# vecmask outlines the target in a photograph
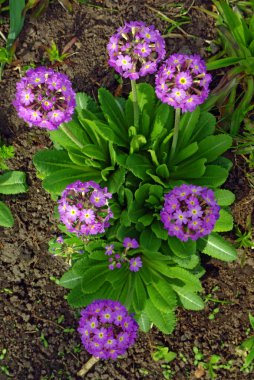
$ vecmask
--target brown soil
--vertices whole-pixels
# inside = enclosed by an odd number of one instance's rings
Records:
[[[73,14],[66,13],[58,3],[50,5],[47,12],[37,21],[27,19],[16,51],[17,60],[5,70],[0,92],[0,134],[8,144],[13,144],[17,154],[11,162],[11,169],[26,171],[29,190],[26,194],[4,198],[10,206],[15,217],[15,226],[11,229],[0,229],[0,318],[0,353],[7,348],[7,355],[0,362],[0,380],[11,377],[16,380],[77,379],[76,373],[89,356],[83,349],[76,331],[78,312],[70,309],[64,298],[66,291],[55,284],[54,278],[59,278],[66,269],[66,264],[59,258],[52,257],[47,251],[47,241],[58,231],[53,216],[54,203],[42,188],[32,163],[32,158],[35,152],[51,144],[46,132],[34,128],[29,130],[17,116],[11,105],[20,68],[30,63],[50,65],[44,52],[53,39],[61,50],[76,36],[76,42],[72,46],[70,52],[76,53],[59,68],[69,75],[76,91],[84,91],[96,97],[98,86],[105,86],[113,91],[118,87],[114,73],[107,65],[105,46],[110,36],[123,21],[140,19],[155,25],[165,34],[168,24],[160,19],[148,6],[161,10],[171,18],[177,17],[175,8],[170,7],[171,1],[153,0],[148,1],[138,0],[89,1],[89,5],[76,5]],[[212,293],[214,298],[227,302],[222,304],[208,301],[203,312],[179,311],[179,320],[175,332],[167,337],[154,329],[147,335],[141,334],[136,344],[123,359],[113,362],[99,362],[85,378],[96,380],[148,379],[155,380],[164,380],[162,363],[152,361],[151,353],[156,345],[162,345],[177,353],[177,358],[170,364],[173,380],[198,379],[197,368],[194,364],[193,346],[198,347],[207,363],[212,354],[220,355],[223,364],[233,359],[231,370],[217,369],[217,378],[223,380],[252,380],[254,375],[240,372],[243,361],[235,349],[246,337],[248,325],[248,313],[254,311],[254,291],[253,280],[254,260],[247,251],[246,258],[243,266],[238,262],[229,265],[213,260],[206,263],[206,274],[203,280],[204,295]],[[214,36],[213,22],[209,17],[192,8],[188,11],[192,21],[183,27],[185,34],[177,29],[172,33],[178,33],[177,38],[166,38],[169,53],[181,51],[207,55],[205,40],[212,40]],[[234,207],[234,215],[238,223],[245,227],[246,218],[253,209],[253,189],[251,193],[242,170],[238,170],[240,165],[236,165],[226,186],[236,193],[237,202]],[[192,5],[209,6],[210,2],[196,1],[183,1],[182,5],[187,9]],[[207,318],[217,306],[220,310],[213,321]],[[206,370],[201,379],[209,379]],[[189,37],[185,33],[197,36],[197,38]],[[6,32],[6,26],[2,25],[3,31]]]

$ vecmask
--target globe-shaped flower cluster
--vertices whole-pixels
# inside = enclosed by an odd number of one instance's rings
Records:
[[[165,200],[164,205],[160,213],[162,223],[170,236],[175,236],[181,240],[186,241],[189,239],[196,240],[209,234],[213,229],[217,219],[219,218],[219,212],[220,208],[217,203],[213,191],[205,187],[184,184],[179,187],[176,187],[164,196]]]
[[[107,188],[102,188],[96,183],[92,181],[81,183],[83,182],[78,181],[67,186],[63,192],[59,201],[58,211],[60,215],[60,219],[66,226],[69,231],[77,234],[78,235],[94,235],[105,232],[105,228],[110,226],[109,220],[113,215],[108,204],[108,200],[112,197],[112,193],[108,193]]]
[[[138,272],[142,266],[143,265],[142,260],[139,256],[135,257],[132,257],[130,260],[127,256],[127,254],[130,249],[134,249],[139,247],[139,242],[138,244],[137,240],[126,237],[123,242],[123,247],[125,248],[123,252],[115,252],[115,245],[111,244],[105,247],[105,255],[109,256],[109,266],[108,266],[110,270],[114,270],[115,268],[119,269],[121,268],[123,263],[129,263],[129,270],[133,272]]]
[[[125,307],[116,301],[106,300],[97,300],[92,303],[83,310],[81,312],[81,317],[78,330],[81,335],[82,342],[86,350],[93,356],[103,359],[115,359],[119,356],[124,354],[129,347],[134,344],[138,330],[138,324],[128,313]]]
[[[167,59],[161,67],[156,76],[156,94],[161,101],[170,105],[176,108],[181,108],[183,112],[189,111],[191,112],[207,98],[209,93],[209,85],[212,79],[210,74],[206,74],[206,65],[199,55],[191,55],[191,56],[179,54],[174,54]]]
[[[16,96],[13,103],[18,112],[19,117],[23,118],[30,126],[34,125],[44,129],[53,130],[57,129],[61,123],[70,121],[76,104],[75,99],[75,94],[72,88],[71,83],[66,75],[54,71],[44,67],[40,67],[28,70],[23,78],[17,84]]]
[[[147,26],[144,22],[128,22],[118,29],[117,33],[112,36],[107,46],[107,48],[109,55],[109,65],[113,67],[121,76],[135,80],[145,75],[154,73],[157,69],[157,64],[164,58],[166,53],[165,48],[165,42],[160,33],[154,26]]]

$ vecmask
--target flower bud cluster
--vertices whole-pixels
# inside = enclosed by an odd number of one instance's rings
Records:
[[[118,29],[117,33],[112,36],[107,46],[107,48],[109,55],[109,65],[113,67],[121,76],[135,80],[145,75],[154,73],[157,69],[157,64],[164,58],[166,53],[165,48],[165,42],[160,33],[154,26],[148,26],[143,22],[138,22],[128,22]]]
[[[96,183],[92,181],[81,183],[83,182],[78,181],[67,186],[58,202],[58,210],[60,215],[60,219],[66,226],[69,231],[79,235],[94,235],[104,233],[106,228],[110,226],[109,219],[114,216],[108,205],[108,200],[112,197],[112,193],[108,193],[107,188],[102,188]]]
[[[124,354],[129,347],[134,344],[137,337],[138,327],[137,323],[128,313],[127,309],[117,301],[107,300],[99,300],[94,302],[81,311],[81,317],[78,330],[81,335],[82,342],[86,350],[93,356],[103,359],[115,359],[119,356]]]
[[[207,235],[212,231],[219,216],[219,212],[220,208],[217,203],[213,191],[205,187],[184,184],[179,187],[176,187],[164,196],[165,200],[164,205],[160,213],[162,223],[170,236],[175,236],[181,240],[186,241],[189,239],[196,240]]]
[[[61,123],[70,121],[76,105],[75,94],[72,88],[71,83],[66,75],[54,71],[44,67],[40,67],[28,70],[23,78],[17,84],[17,90],[15,99],[13,103],[18,112],[19,117],[25,120],[30,126],[34,125],[44,129],[53,130],[57,129]]]
[[[109,258],[109,268],[110,270],[114,270],[115,268],[120,269],[125,262],[129,263],[129,270],[135,272],[139,271],[142,266],[142,261],[140,257],[138,256],[130,259],[126,257],[129,249],[134,249],[139,247],[139,245],[137,241],[128,237],[126,237],[123,242],[123,247],[125,247],[125,249],[121,254],[117,253],[115,253],[115,248],[114,244],[111,244],[105,247],[106,248],[105,253]]]
[[[181,108],[183,112],[189,111],[191,112],[208,97],[209,91],[209,85],[211,81],[211,75],[206,73],[206,65],[199,55],[191,55],[191,56],[179,54],[174,54],[167,59],[161,67],[156,76],[156,94],[161,101],[170,105],[176,108]]]

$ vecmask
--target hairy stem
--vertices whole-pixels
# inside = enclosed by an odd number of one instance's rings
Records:
[[[135,80],[131,80],[132,93],[133,97],[133,101],[134,119],[134,125],[138,131],[139,125],[139,113],[138,100],[137,93],[136,82]]]
[[[83,377],[84,377],[89,370],[99,361],[99,358],[93,356],[85,363],[77,374],[78,376]]]
[[[170,160],[174,157],[176,149],[178,139],[179,129],[179,125],[181,113],[181,109],[180,108],[176,108],[175,110],[175,114],[174,131],[172,145],[170,155]]]

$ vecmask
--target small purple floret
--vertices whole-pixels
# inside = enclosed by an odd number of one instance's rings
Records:
[[[120,269],[124,263],[128,263],[130,272],[131,271],[135,272],[139,271],[142,266],[142,261],[140,257],[135,257],[130,259],[128,258],[128,254],[129,250],[134,249],[139,247],[139,244],[137,240],[126,237],[123,241],[123,247],[125,248],[122,252],[118,253],[117,254],[114,250],[114,246],[115,245],[111,244],[105,247],[105,255],[110,256],[108,260],[109,262],[108,268],[113,271],[115,268]]]
[[[199,55],[190,55],[174,54],[169,57],[160,68],[156,76],[156,94],[161,101],[170,105],[176,108],[181,108],[183,112],[192,112],[199,105],[203,103],[208,96],[209,92],[209,85],[212,79],[210,74],[206,74],[206,65]]]
[[[70,121],[76,104],[75,98],[75,94],[72,88],[71,83],[65,74],[59,73],[45,67],[39,67],[34,69],[30,69],[26,72],[24,77],[17,83],[16,97],[13,103],[18,113],[19,117],[24,119],[30,127],[33,125],[44,129],[53,130],[57,129],[61,123]]]
[[[137,272],[139,271],[142,266],[142,261],[140,257],[138,256],[139,257],[132,258],[130,261],[130,271]]]
[[[126,248],[130,249],[130,248],[134,249],[139,247],[139,244],[136,239],[132,239],[128,237],[126,237],[123,242],[123,246]]]
[[[79,323],[78,331],[81,335],[82,342],[86,350],[93,356],[103,359],[117,359],[117,357],[123,355],[131,345],[133,345],[137,337],[138,329],[138,324],[128,313],[127,309],[117,301],[105,300],[99,300],[93,302],[81,311],[81,317]]]
[[[124,26],[119,28],[116,34],[111,37],[107,47],[109,58],[108,63],[121,75],[132,80],[135,80],[145,75],[154,73],[157,69],[158,63],[164,58],[166,53],[165,48],[165,42],[160,33],[154,26],[148,26],[143,22],[128,22],[124,24]]]
[[[109,219],[113,217],[113,214],[108,205],[108,201],[112,196],[107,190],[107,188],[102,188],[96,183],[92,181],[81,183],[83,182],[78,181],[67,186],[58,202],[58,210],[60,215],[60,219],[66,226],[69,231],[79,235],[94,235],[105,232],[105,228],[109,227]],[[113,250],[109,247],[106,254],[110,254],[110,249]],[[98,198],[98,203],[94,200]]]
[[[184,184],[179,187],[176,187],[164,196],[165,202],[160,214],[162,223],[170,236],[175,236],[183,241],[187,241],[188,239],[195,240],[207,235],[212,231],[219,216],[220,208],[217,203],[213,191],[205,187]]]

